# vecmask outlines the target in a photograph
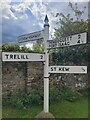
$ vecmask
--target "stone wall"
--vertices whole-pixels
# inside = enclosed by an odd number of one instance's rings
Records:
[[[3,61],[2,70],[2,89],[3,97],[11,97],[11,96],[16,94],[20,92],[23,93],[27,93],[31,91],[33,89],[34,89],[38,90],[43,89],[43,63],[41,62],[6,62],[4,63]],[[79,90],[84,88],[87,87],[88,83],[87,73],[86,75],[84,74],[52,74],[49,76],[50,80],[50,87],[52,86],[56,86],[60,92],[61,86],[67,86],[71,88],[72,90],[79,91]]]
[[[42,89],[43,85],[43,67],[42,63],[38,62],[8,62],[6,63],[7,62],[3,63],[2,68],[2,89],[3,97],[11,97],[11,96],[16,94],[20,92],[25,93],[27,93],[31,91],[29,90],[36,89]]]
[[[83,74],[52,74],[50,78],[51,81],[53,81],[52,84],[56,86],[58,86],[56,87],[60,90],[62,86],[65,86],[70,88],[74,91],[79,91],[81,89],[87,88],[88,84],[88,79],[87,75]]]
[[[16,94],[21,91],[22,93],[25,89],[25,77],[24,72],[25,74],[24,70],[24,66],[25,68],[24,63],[22,66],[21,64],[17,62],[11,62],[13,63],[6,62],[8,63],[3,63],[2,68],[2,91],[3,97],[9,97]]]
[[[43,71],[44,71],[43,67],[43,63],[41,62],[28,62],[27,65],[27,77],[28,75],[27,84],[27,89],[28,93],[31,89],[34,89],[39,90],[43,88]]]

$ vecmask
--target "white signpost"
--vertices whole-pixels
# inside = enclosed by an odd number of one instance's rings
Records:
[[[44,61],[44,54],[28,53],[20,53],[6,52],[2,52],[2,61]]]
[[[44,112],[47,113],[49,112],[49,75],[48,71],[49,61],[49,53],[47,47],[47,41],[49,38],[49,27],[48,20],[49,22],[47,15],[46,15],[45,19],[44,22],[45,20],[44,29],[44,47],[45,57],[44,70]]]
[[[63,47],[76,45],[85,44],[87,41],[87,33],[85,32],[86,33],[82,33],[70,36],[61,38],[58,40],[48,40],[48,48],[58,48]]]
[[[49,66],[49,73],[79,73],[82,74],[80,73],[85,74],[87,73],[87,66]]]
[[[86,74],[87,72],[87,66],[49,66],[49,53],[48,48],[54,48],[70,46],[75,45],[85,44],[87,39],[87,33],[83,33],[75,35],[70,36],[65,38],[62,38],[57,41],[53,40],[49,40],[49,27],[48,20],[49,22],[47,15],[46,15],[45,19],[44,30],[42,31],[37,32],[28,34],[27,35],[23,35],[18,37],[19,41],[20,42],[24,42],[31,41],[35,40],[44,39],[44,54],[28,53],[20,53],[4,52],[2,54],[2,61],[43,61],[44,63],[44,112],[47,113],[49,112],[49,74],[52,73],[77,73]]]
[[[34,32],[29,34],[23,35],[18,37],[19,41],[19,43],[31,41],[33,41],[37,40],[44,39],[44,31],[42,30],[43,31]]]

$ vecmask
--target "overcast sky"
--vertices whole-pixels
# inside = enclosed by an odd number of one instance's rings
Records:
[[[50,29],[50,35],[52,34],[54,30],[52,30],[56,27],[56,23],[58,19],[55,16],[57,12],[61,12],[65,14],[66,14],[70,13],[74,18],[74,14],[70,8],[69,6],[68,8],[68,1],[70,0],[63,0],[63,3],[62,0],[2,0],[2,7],[0,7],[0,12],[2,9],[2,21],[0,21],[0,26],[2,26],[2,42],[7,43],[17,42],[17,37],[21,35],[26,34],[33,32],[38,31],[43,29],[45,15],[47,14],[49,19]],[[71,0],[74,2],[79,2],[78,4],[80,9],[82,10],[85,5],[87,7],[88,3],[87,5],[88,0]],[[84,19],[87,19],[88,14],[88,10],[86,10],[84,15]],[[1,1],[0,4],[1,6]],[[0,31],[1,33],[1,28]],[[0,16],[1,18],[1,14]]]

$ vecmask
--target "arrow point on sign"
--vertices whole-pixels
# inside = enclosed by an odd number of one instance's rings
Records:
[[[82,68],[83,71],[86,71],[84,70],[86,69]]]
[[[80,41],[79,39],[77,43],[80,43]]]

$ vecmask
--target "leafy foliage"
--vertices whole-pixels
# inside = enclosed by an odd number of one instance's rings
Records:
[[[87,63],[87,46],[85,45],[81,45],[83,46],[77,46],[73,47],[75,46],[64,48],[59,49],[58,52],[54,51],[52,51],[52,58],[53,64],[58,65],[69,65],[71,62],[71,64],[80,65],[86,65]]]
[[[44,45],[41,43],[37,43],[33,45],[33,51],[38,53],[42,53],[44,50]]]
[[[70,89],[68,88],[63,88],[61,91],[61,95],[60,99],[62,100],[66,100],[72,102],[73,102],[79,99],[80,97],[80,96]]]
[[[74,13],[77,21],[81,20],[81,18],[85,11],[86,7],[85,5],[83,9],[84,10],[80,10],[78,7],[78,4],[76,2],[74,6],[70,1],[69,4],[69,5],[72,10]]]
[[[58,95],[57,91],[55,87],[52,87],[50,90],[50,103],[52,103],[58,101]]]
[[[7,99],[7,102],[4,98],[3,101],[3,105],[5,106],[9,106],[7,105],[18,108],[20,109],[21,108],[26,108],[31,107],[35,105],[39,105],[42,104],[43,100],[42,99],[42,94],[39,93],[43,93],[39,91],[39,92],[34,90],[32,91],[30,93],[24,94],[19,94],[15,96],[13,96],[9,99]]]
[[[19,109],[22,108],[29,108],[36,105],[42,105],[43,103],[43,94],[41,90],[40,91],[32,90],[31,89],[30,93],[24,94],[26,93],[22,94],[19,94],[15,96],[13,96],[10,98],[6,100],[7,99],[3,98],[3,106],[11,106]],[[83,96],[87,97],[87,92],[88,94],[87,90],[82,90],[81,90],[79,94],[74,91],[73,91],[70,89],[66,87],[62,87],[61,91],[59,92],[61,93],[58,93],[57,88],[52,86],[50,89],[50,103],[53,103],[63,101],[68,101],[73,102],[78,100],[81,99],[81,96],[85,97]],[[84,91],[84,93],[82,92]]]
[[[10,44],[6,43],[2,45],[2,51],[5,52],[10,52],[8,51],[13,52],[32,52],[30,48],[28,48],[25,46],[20,47],[20,45],[16,43],[17,44]]]
[[[88,21],[84,21],[82,18],[80,21],[74,21],[72,17],[71,18],[70,14],[66,15],[66,16],[62,13],[61,13],[57,16],[60,17],[61,17],[59,22],[58,23],[59,28],[56,29],[55,27],[55,34],[54,32],[55,39],[59,39],[61,37],[65,37],[76,34],[86,32],[88,31]]]
[[[24,46],[20,46],[20,45],[16,43],[17,44],[10,44],[6,43],[2,45],[2,51],[5,52],[35,52],[42,53],[43,52],[43,48],[44,48],[42,44],[38,43],[33,45],[33,51],[31,48],[27,48],[24,44]]]
[[[16,51],[20,51],[20,48],[18,44],[8,44],[6,43],[2,45],[2,49],[3,53],[5,51],[14,51],[12,52]]]
[[[73,11],[76,17],[76,20],[72,18],[70,14],[65,15],[62,13],[58,13],[57,12],[56,17],[59,17],[58,28],[55,28],[54,39],[57,39],[55,40],[62,38],[60,37],[65,37],[70,36],[76,34],[82,33],[84,32],[88,32],[88,20],[86,20],[86,21],[82,19],[86,8],[85,6],[83,11],[82,11],[78,8],[78,4],[75,4],[75,8],[74,5],[70,2],[69,1],[69,5],[72,11],[72,13]],[[51,50],[52,57],[52,61],[54,61],[54,64],[66,64],[70,62],[72,62],[76,64],[80,64],[78,65],[83,64],[81,65],[86,64],[87,58],[87,45],[81,45],[79,46],[75,46],[60,48],[57,50]]]

